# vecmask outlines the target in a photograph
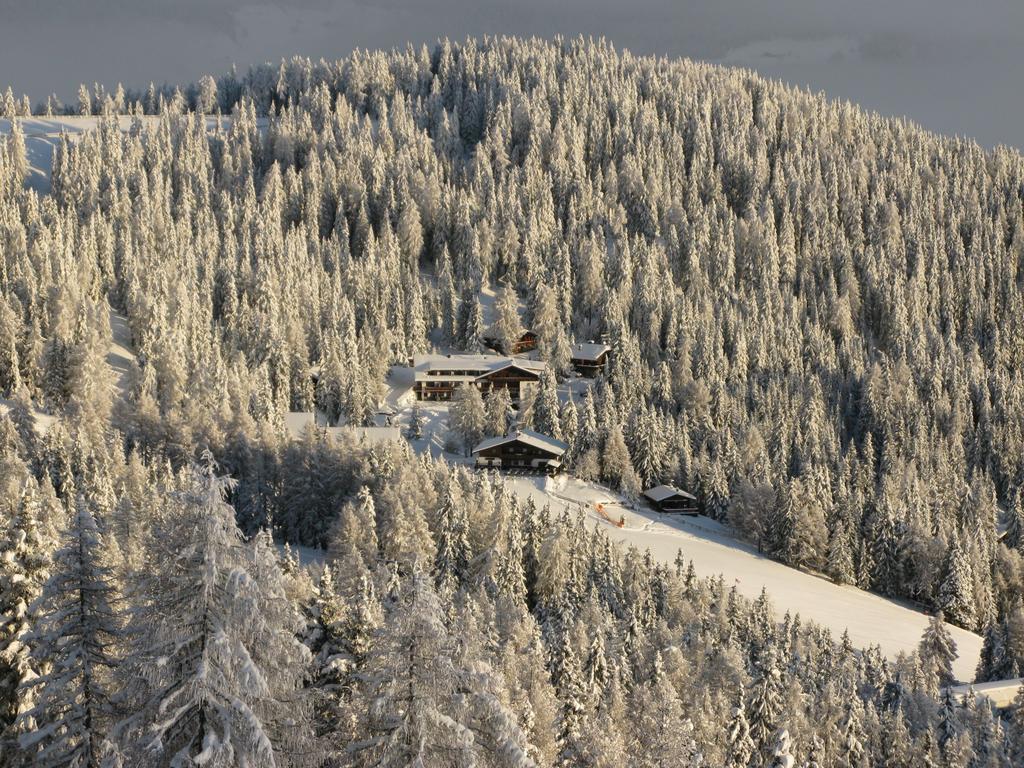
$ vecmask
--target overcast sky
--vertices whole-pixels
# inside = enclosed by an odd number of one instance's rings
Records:
[[[221,74],[235,62],[242,71],[251,64],[294,55],[339,58],[356,48],[387,48],[488,34],[602,36],[635,53],[681,56],[754,68],[763,74],[849,100],[888,115],[905,115],[935,131],[972,136],[988,147],[1002,142],[1024,149],[1024,0],[657,0],[282,0],[0,0],[0,89],[9,85],[39,101],[52,91],[70,101],[80,81],[141,88],[149,82],[188,82],[205,73]]]

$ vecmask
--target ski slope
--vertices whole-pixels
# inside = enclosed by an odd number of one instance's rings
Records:
[[[556,513],[567,507],[584,509],[590,524],[602,526],[613,540],[649,552],[660,562],[673,563],[680,548],[685,559],[692,560],[697,574],[704,577],[723,575],[728,586],[735,585],[739,593],[753,600],[765,588],[779,617],[789,611],[830,630],[837,639],[846,630],[854,647],[863,648],[877,644],[888,658],[915,650],[930,618],[912,606],[852,587],[837,585],[829,580],[785,566],[759,554],[755,550],[732,537],[724,526],[704,517],[687,518],[660,514],[645,507],[628,504],[622,497],[600,486],[563,475],[555,478],[536,476],[508,476],[505,482],[523,497],[532,497],[538,505],[549,504]],[[983,639],[975,634],[947,624],[960,653],[952,667],[958,680],[973,681]],[[624,528],[615,527],[598,515],[595,505],[600,502],[611,519],[625,518]]]

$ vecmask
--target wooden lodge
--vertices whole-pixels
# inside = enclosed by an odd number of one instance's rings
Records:
[[[519,400],[524,388],[538,383],[546,365],[539,361],[490,355],[419,355],[411,360],[415,373],[413,390],[418,400],[442,401],[451,399],[458,387],[464,385],[476,386],[485,395],[492,390],[502,388],[507,389],[511,398],[515,402]]]
[[[539,337],[536,332],[529,330],[525,330],[520,335],[512,344],[510,350],[504,348],[504,343],[495,336],[485,336],[483,340],[488,347],[502,354],[509,355],[519,355],[536,349]]]
[[[577,343],[572,346],[571,353],[571,364],[581,375],[592,378],[605,373],[611,348],[607,344],[599,343]]]
[[[473,450],[477,467],[530,470],[554,474],[562,470],[562,461],[568,445],[561,441],[534,431],[523,428],[500,437],[492,437],[481,442]]]
[[[699,511],[696,497],[689,493],[669,485],[659,485],[644,491],[643,495],[648,501],[652,507],[661,512],[688,515],[696,515]]]

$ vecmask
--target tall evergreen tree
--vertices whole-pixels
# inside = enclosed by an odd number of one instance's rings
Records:
[[[120,633],[120,623],[114,609],[113,571],[106,563],[98,529],[87,501],[80,495],[77,501],[75,516],[63,537],[63,545],[55,556],[55,570],[46,584],[35,608],[39,615],[30,640],[37,663],[45,672],[27,683],[35,692],[34,707],[19,714],[20,731],[19,746],[30,764],[42,766],[76,765],[97,768],[112,748],[105,743],[105,732],[110,723],[112,708],[106,681],[110,670],[115,665],[114,648]]]

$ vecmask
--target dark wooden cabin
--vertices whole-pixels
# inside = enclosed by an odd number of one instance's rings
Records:
[[[607,344],[593,343],[576,343],[571,350],[571,364],[581,375],[592,378],[605,373],[611,348]]]
[[[532,470],[554,474],[562,470],[562,460],[568,447],[566,443],[526,428],[512,432],[505,436],[489,438],[478,444],[473,450],[477,467]]]
[[[660,512],[690,515],[698,514],[698,506],[696,497],[689,493],[669,485],[659,485],[644,491],[643,495],[654,508]]]
[[[506,349],[504,343],[495,336],[485,336],[483,340],[486,346],[497,351],[502,354],[513,355],[522,354],[536,349],[539,337],[536,332],[529,330],[525,330],[511,345],[511,349]]]
[[[518,401],[522,393],[523,385],[538,384],[540,376],[546,366],[538,361],[518,360],[510,360],[508,363],[484,374],[477,379],[476,383],[484,395],[493,390],[504,388],[509,391],[510,398],[514,401]]]

